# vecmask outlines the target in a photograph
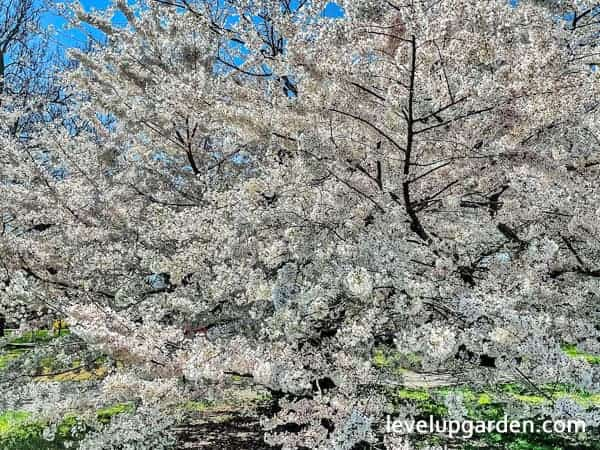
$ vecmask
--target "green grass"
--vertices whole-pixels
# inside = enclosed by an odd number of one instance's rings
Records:
[[[530,406],[533,412],[559,398],[570,398],[586,409],[600,409],[600,393],[587,392],[567,384],[557,384],[541,385],[537,388],[517,383],[507,383],[478,390],[464,387],[425,389],[390,388],[385,391],[390,404],[398,410],[407,404],[414,404],[421,412],[420,417],[434,416],[438,418],[445,417],[448,412],[444,402],[446,396],[451,393],[461,394],[469,420],[498,420],[503,418],[510,404],[515,403]],[[33,421],[27,412],[12,411],[0,413],[0,450],[56,450],[64,447],[61,442],[78,439],[71,435],[71,429],[79,423],[76,415],[66,416],[58,427],[55,441],[47,442],[42,437],[43,423]],[[530,435],[489,433],[475,437],[461,448],[465,450],[480,448],[515,450],[600,449],[600,444],[590,439],[574,443],[572,435],[569,442],[559,435]],[[418,367],[421,359],[415,354],[402,354],[386,348],[378,348],[372,353],[371,362],[378,369],[397,374]],[[217,403],[208,400],[188,401],[181,406],[185,411],[201,413],[218,409],[234,411],[242,407],[270,400],[269,395],[254,393],[252,397],[246,396],[242,399],[232,399]],[[8,337],[8,343],[25,344],[46,343],[59,336],[47,330],[37,330],[14,338]],[[100,423],[109,423],[116,415],[133,412],[135,408],[134,403],[122,403],[99,409],[95,414]],[[584,358],[589,364],[600,364],[600,356],[584,352],[569,344],[561,347],[567,356],[574,358]],[[16,349],[0,354],[0,370],[28,350]],[[52,371],[56,365],[52,357],[46,357],[40,361],[43,371]],[[78,377],[89,378],[89,373],[83,371],[66,374],[63,381],[74,381]],[[61,335],[67,334],[69,330],[62,330]],[[81,362],[75,361],[73,366],[78,366]]]
[[[209,410],[214,406],[214,402],[203,400],[201,401],[189,401],[184,404],[183,407],[184,410],[192,412],[205,412]]]
[[[0,370],[4,369],[8,364],[9,362],[18,358],[23,352],[24,351],[19,349],[15,349],[13,350],[9,350],[8,352],[0,354]]]
[[[206,399],[190,400],[178,406],[185,412],[194,413],[218,412],[243,410],[249,408],[259,408],[269,403],[273,400],[271,395],[266,392],[258,391],[249,388],[247,389],[231,389],[227,391],[225,397],[218,401]]]
[[[44,422],[33,420],[30,413],[23,411],[6,411],[0,414],[0,449],[5,450],[54,450],[65,449],[67,442],[73,443],[81,439],[90,427],[81,423],[76,414],[67,414],[57,426],[54,441],[48,441],[43,438]],[[134,407],[132,403],[122,403],[97,410],[98,422],[107,423],[116,415],[133,411]],[[72,430],[76,425],[81,431],[74,435]]]
[[[50,331],[46,330],[36,330],[27,332],[17,337],[13,338],[9,340],[9,344],[18,344],[43,343],[48,342],[58,337],[58,334],[54,334]],[[60,336],[68,334],[68,330],[61,330]]]
[[[560,398],[570,398],[586,409],[600,407],[600,393],[585,392],[566,385],[548,385],[540,386],[539,390],[516,383],[507,383],[496,387],[491,387],[479,392],[466,388],[439,388],[433,391],[403,389],[393,392],[388,392],[391,398],[397,400],[403,399],[418,402],[428,402],[428,410],[436,409],[431,402],[438,401],[438,407],[443,403],[443,396],[451,392],[457,392],[463,395],[463,399],[475,412],[478,406],[482,406],[514,402],[520,403],[534,407],[547,405]],[[407,370],[410,370],[420,363],[420,358],[415,354],[403,354],[387,347],[378,347],[373,352],[371,360],[372,365],[378,369],[400,375]],[[589,364],[600,364],[600,355],[595,355],[581,351],[575,345],[567,344],[560,347],[568,356],[574,358],[584,358]]]
[[[527,395],[513,394],[513,398],[519,402],[531,405],[543,405],[551,402],[551,400],[545,397],[538,395]]]
[[[421,361],[421,357],[414,353],[402,353],[382,347],[374,350],[371,360],[372,364],[377,368],[392,371],[393,373],[400,374],[406,370],[419,367]]]
[[[430,395],[429,392],[423,389],[399,389],[395,394],[397,398],[419,401],[426,401],[430,399]]]
[[[105,364],[107,358],[96,358],[97,366],[88,369],[81,367],[81,361],[77,360],[73,362],[71,367],[66,367],[62,364],[58,364],[54,354],[39,359],[36,375],[38,375],[37,381],[86,381],[104,378],[108,370]],[[70,334],[69,329],[61,329],[59,333],[43,329],[31,331],[15,337],[15,330],[7,332],[6,346],[7,344],[9,351],[0,352],[0,370],[6,368],[10,361],[17,359],[21,355],[26,353],[39,345],[42,346],[57,338]]]
[[[477,400],[477,404],[481,406],[483,406],[491,404],[493,399],[491,395],[487,393],[483,392],[485,393],[480,394],[478,399]]]
[[[0,436],[4,436],[10,433],[28,421],[30,414],[26,412],[22,411],[8,411],[0,415]]]
[[[538,407],[549,405],[553,401],[567,396],[586,408],[600,408],[600,394],[589,393],[565,384],[557,385],[541,385],[538,389],[517,383],[507,383],[485,389],[477,390],[466,387],[450,387],[430,389],[388,389],[385,394],[397,411],[408,404],[415,405],[421,413],[415,419],[428,419],[430,415],[437,419],[445,418],[448,412],[444,402],[448,394],[460,394],[466,410],[467,418],[474,421],[496,421],[503,420],[513,403],[534,408],[530,419],[539,424],[547,418],[535,415]],[[503,434],[497,433],[475,434],[468,442],[463,441],[457,446],[448,447],[465,450],[486,449],[509,450],[593,450],[600,450],[600,440],[596,438],[598,430],[590,429],[587,434],[573,435],[530,433],[512,433]],[[415,435],[411,437],[417,440],[415,448],[424,448],[437,445],[443,448],[445,444],[451,444],[442,437],[442,441],[431,436]]]
[[[113,405],[108,407],[102,408],[97,411],[97,417],[99,422],[104,423],[108,423],[114,417],[120,414],[133,412],[135,408],[133,403],[121,403]]]
[[[583,358],[589,363],[593,365],[600,364],[600,355],[595,355],[579,350],[576,345],[572,344],[566,344],[561,347],[564,353],[568,356],[572,358]]]
[[[503,420],[511,403],[515,402],[535,408],[541,406],[551,404],[551,400],[568,397],[587,408],[600,408],[600,394],[588,393],[567,385],[547,385],[538,387],[543,392],[537,392],[534,388],[514,383],[509,383],[479,391],[463,387],[428,389],[402,389],[388,390],[388,396],[396,407],[400,407],[408,403],[413,404],[422,412],[418,418],[428,419],[429,415],[439,419],[448,414],[444,402],[445,397],[451,393],[460,393],[467,412],[468,419],[476,421]],[[587,431],[587,436],[583,433],[575,436],[567,434],[517,433],[512,434],[488,433],[474,436],[466,442],[462,442],[460,446],[449,447],[465,450],[486,449],[509,450],[600,450],[600,441],[597,437],[598,430],[591,429]],[[418,440],[416,448],[437,445],[443,447],[446,442],[433,439],[432,436],[417,435],[412,437]],[[540,423],[547,418],[541,417],[530,417],[530,419]]]
[[[58,443],[45,441],[42,437],[42,432],[45,426],[38,422],[32,421],[29,413],[22,411],[9,411],[0,414],[0,447],[3,450],[54,450],[65,447],[59,447]]]

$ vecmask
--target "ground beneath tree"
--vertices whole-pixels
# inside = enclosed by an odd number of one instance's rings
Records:
[[[271,450],[277,448],[264,444],[264,434],[256,417],[249,416],[238,413],[216,413],[210,412],[179,427],[175,430],[179,438],[179,444],[178,449],[229,450]]]

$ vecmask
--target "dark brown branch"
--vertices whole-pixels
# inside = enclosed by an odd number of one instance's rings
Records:
[[[415,232],[422,240],[429,242],[431,239],[423,227],[411,202],[410,191],[410,182],[408,178],[410,174],[411,160],[411,156],[413,148],[415,132],[413,128],[414,124],[414,118],[413,114],[416,67],[416,40],[414,36],[411,36],[411,62],[409,88],[408,106],[407,113],[407,132],[405,156],[403,171],[405,180],[402,184],[402,192],[405,210],[409,217],[411,230]]]
[[[467,99],[467,97],[463,97],[455,101],[454,100],[450,103],[425,116],[415,119],[416,122],[421,122],[426,124],[427,120],[433,117],[435,118],[440,113],[462,102]]]
[[[492,106],[493,107],[489,107],[477,110],[470,111],[462,115],[453,118],[435,125],[414,131],[414,134],[420,134],[431,130],[440,127],[445,126],[451,123],[477,115],[493,110],[496,107]]]
[[[345,180],[338,176],[334,173],[328,169],[328,172],[336,179],[345,185],[350,189],[369,201],[374,204],[377,209],[381,212],[385,212],[384,208],[376,201],[370,196],[366,194]]]
[[[330,111],[352,118],[361,122],[365,124],[376,131],[387,140],[396,148],[404,153],[407,151],[397,143],[397,142],[378,127],[367,120],[359,116],[349,113],[338,110],[334,108],[331,108]]]
[[[407,181],[408,183],[412,183],[418,181],[418,180],[427,176],[434,172],[451,164],[451,162],[447,162],[443,164],[442,164],[431,169]]]
[[[372,90],[357,83],[352,81],[348,83],[364,91],[385,102],[386,98],[378,94]]]
[[[562,236],[561,237],[562,239],[565,243],[567,247],[574,256],[579,264],[579,267],[583,269],[584,267],[585,269],[586,265],[581,258],[577,252],[574,248],[572,244],[566,237]]]
[[[414,207],[417,212],[427,207],[432,202],[436,201],[437,197],[450,188],[456,184],[460,180],[454,180],[442,188],[434,194],[426,197],[419,201],[415,203]]]
[[[65,289],[70,289],[82,291],[86,291],[86,289],[81,286],[76,285],[62,281],[56,280],[52,280],[42,277],[37,274],[23,262],[22,269],[29,276],[41,282],[49,284]],[[95,293],[108,298],[114,299],[115,295],[111,293],[105,291],[99,290],[89,290],[89,292]]]

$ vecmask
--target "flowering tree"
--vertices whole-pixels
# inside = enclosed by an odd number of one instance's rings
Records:
[[[600,290],[598,198],[594,183],[598,168],[597,62],[591,41],[595,28],[593,2],[560,2],[574,14],[567,18],[532,2],[445,0],[401,3],[346,0],[342,20],[322,16],[325,3],[265,0],[258,2],[150,2],[133,7],[120,0],[104,13],[88,13],[74,5],[70,16],[75,27],[84,22],[102,31],[107,40],[90,52],[72,52],[79,66],[64,77],[77,99],[77,116],[90,125],[76,133],[48,126],[38,139],[65,176],[52,177],[40,170],[40,161],[19,159],[16,169],[32,178],[29,185],[5,184],[7,204],[19,204],[21,220],[55,224],[47,232],[2,236],[11,284],[4,294],[10,300],[21,293],[42,298],[66,314],[77,335],[123,364],[104,381],[105,394],[135,395],[138,385],[152,382],[143,400],[165,414],[192,384],[221,386],[234,374],[269,389],[278,404],[263,422],[269,441],[287,448],[349,449],[383,442],[383,415],[413,416],[417,410],[394,410],[385,394],[388,386],[482,385],[515,379],[535,386],[558,381],[591,391],[599,390],[598,371],[584,360],[567,358],[560,346],[574,343],[592,354],[600,352],[596,305]],[[386,372],[372,362],[375,350],[383,348],[416,358],[409,370]],[[560,418],[574,409],[565,400],[546,406],[542,414]],[[597,413],[576,412],[591,425],[597,424]],[[21,148],[13,142],[2,149],[8,159]],[[126,18],[125,27],[112,24],[116,10]]]
[[[0,222],[2,226],[2,237],[0,263],[2,267],[0,298],[0,336],[4,335],[5,321],[13,325],[20,322],[28,322],[30,326],[35,326],[35,322],[48,311],[48,307],[34,292],[25,292],[20,281],[21,274],[12,271],[11,258],[14,248],[9,244],[13,235],[26,235],[34,241],[38,235],[54,225],[36,220],[34,203],[39,203],[45,195],[31,188],[31,184],[40,184],[42,180],[39,175],[40,167],[51,168],[47,148],[38,137],[49,123],[60,124],[68,99],[61,90],[56,78],[54,67],[60,61],[52,49],[49,33],[40,23],[44,9],[36,2],[29,0],[7,0],[0,8],[0,139],[4,148],[2,155],[1,184],[3,191],[2,210],[0,214]],[[14,197],[10,191],[19,191],[20,196]],[[28,199],[35,199],[38,194],[42,196],[31,204]],[[16,207],[20,202],[25,202],[24,207]],[[5,290],[13,294],[4,295]],[[29,160],[34,160],[32,167]]]

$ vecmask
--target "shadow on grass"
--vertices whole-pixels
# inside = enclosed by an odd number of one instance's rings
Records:
[[[272,447],[264,443],[264,435],[257,418],[248,416],[233,412],[226,413],[205,413],[200,419],[196,419],[175,429],[180,443],[177,448],[182,449],[225,450],[271,450],[278,447]]]

